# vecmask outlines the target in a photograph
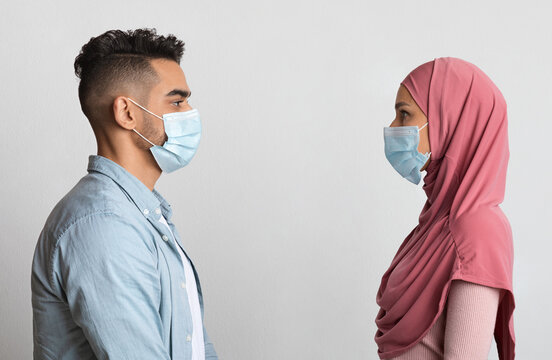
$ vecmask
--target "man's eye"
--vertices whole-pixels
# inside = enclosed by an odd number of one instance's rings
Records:
[[[176,101],[172,103],[176,105],[176,106],[180,106],[180,103],[184,102],[184,100],[178,100],[180,101]]]

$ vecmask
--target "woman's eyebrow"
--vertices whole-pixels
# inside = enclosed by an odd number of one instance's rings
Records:
[[[399,102],[395,104],[395,109],[397,109],[402,106],[411,106],[408,103],[404,102]]]

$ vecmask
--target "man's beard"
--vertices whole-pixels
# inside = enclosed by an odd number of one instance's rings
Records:
[[[168,138],[166,134],[163,129],[159,130],[153,126],[153,121],[161,121],[161,120],[149,114],[144,114],[143,123],[144,128],[142,129],[141,133],[145,138],[149,140],[153,143],[157,145],[162,146],[166,142]],[[145,148],[149,149],[152,145],[141,140],[141,142]]]

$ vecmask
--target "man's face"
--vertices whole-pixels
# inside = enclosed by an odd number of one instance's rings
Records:
[[[191,94],[183,71],[179,65],[173,61],[161,59],[155,59],[150,62],[159,77],[159,81],[151,90],[147,105],[142,103],[148,110],[161,117],[165,114],[169,113],[190,111],[193,108],[188,104],[188,100]],[[162,120],[142,110],[143,118],[142,128],[144,136],[157,145],[163,145],[167,139]],[[142,140],[140,143],[148,149],[151,145],[146,142]]]

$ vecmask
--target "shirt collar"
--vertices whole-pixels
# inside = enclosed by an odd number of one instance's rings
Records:
[[[157,190],[153,189],[152,193],[153,193],[160,203],[161,207],[161,210],[163,215],[167,221],[171,219],[172,214],[172,210],[171,206],[166,200]]]
[[[156,190],[150,191],[143,183],[121,166],[111,160],[101,156],[95,155],[89,156],[88,172],[97,172],[109,177],[121,187],[140,210],[146,218],[154,218],[159,221],[161,213],[168,221],[173,213],[172,212],[170,205]]]

